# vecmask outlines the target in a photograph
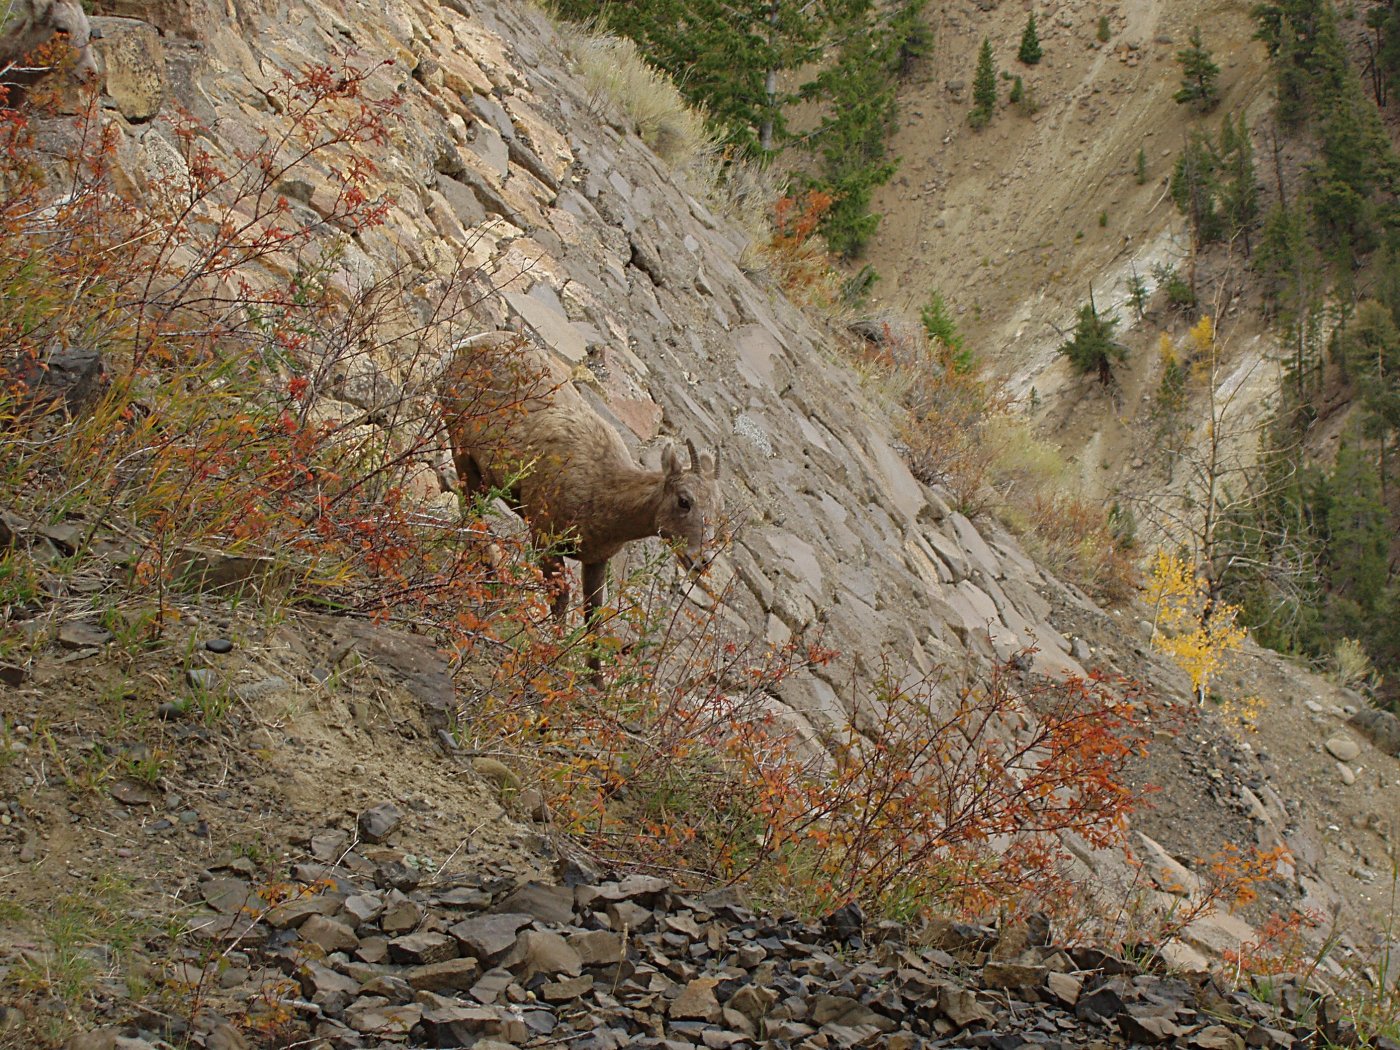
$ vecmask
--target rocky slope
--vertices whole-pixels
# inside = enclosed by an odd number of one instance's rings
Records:
[[[167,123],[177,102],[189,108],[227,149],[280,120],[267,91],[276,74],[351,51],[365,65],[393,58],[368,81],[372,94],[402,102],[390,149],[378,158],[378,188],[393,199],[385,225],[346,244],[337,280],[352,282],[408,271],[413,288],[470,274],[482,297],[457,334],[505,325],[523,327],[571,368],[592,402],[640,448],[667,434],[722,448],[727,495],[739,528],[716,570],[733,583],[721,612],[735,631],[779,641],[814,630],[843,655],[829,670],[787,680],[778,699],[793,725],[812,734],[846,720],[854,689],[866,688],[886,653],[911,670],[983,664],[1034,644],[1034,670],[1060,676],[1102,667],[1138,676],[1169,701],[1185,698],[1184,676],[1152,655],[1132,614],[1109,614],[1032,563],[1004,529],[960,515],[904,467],[882,408],[830,352],[828,333],[743,267],[744,236],[649,150],[607,102],[584,88],[570,67],[567,45],[542,11],[523,4],[297,2],[293,7],[168,1],[155,7],[116,0],[108,9],[147,20],[102,20],[110,119],[122,135],[116,163],[133,187],[181,162]],[[1277,903],[1349,904],[1369,916],[1364,880],[1323,846],[1338,815],[1356,854],[1379,858],[1386,828],[1365,824],[1364,813],[1400,810],[1400,791],[1387,757],[1362,742],[1349,760],[1368,779],[1334,803],[1301,778],[1340,776],[1318,746],[1345,713],[1331,688],[1261,658],[1270,687],[1296,728],[1269,745],[1269,762],[1231,742],[1211,716],[1187,734],[1164,727],[1141,776],[1177,789],[1143,825],[1168,858],[1188,862],[1228,841],[1291,845],[1296,861],[1278,871]],[[262,776],[251,762],[259,813],[280,851],[300,853],[276,818],[279,797],[297,819],[344,827],[374,796],[419,799],[438,851],[452,838],[443,828],[482,809],[481,793],[446,773],[462,760],[435,750],[423,707],[445,704],[443,670],[413,671],[397,712],[347,700],[347,725],[322,707],[316,658],[291,653],[274,631],[238,672],[282,682],[248,699],[260,707],[247,732],[267,735]],[[13,815],[0,839],[22,865],[30,905],[71,865],[81,882],[111,855],[65,826],[66,787],[45,772],[40,742],[19,734],[21,761],[0,771]],[[148,840],[133,813],[161,813],[162,857],[192,885],[236,822],[234,802],[216,792],[195,806],[164,793],[86,815],[138,854]],[[58,659],[45,663],[15,694],[20,727],[78,673]],[[354,365],[369,386],[412,390],[428,364],[380,353]],[[1081,877],[1130,884],[1133,872],[1120,855],[1080,853]],[[1226,915],[1200,934],[1202,950],[1236,947],[1250,931]],[[336,190],[324,171],[290,188],[313,214]],[[289,730],[279,711],[296,709],[317,728]],[[212,753],[186,774],[197,784],[214,775]],[[225,816],[196,835],[202,809],[225,807]],[[384,732],[403,723],[413,760]],[[317,760],[301,762],[298,737],[306,732]],[[344,417],[360,419],[364,408],[345,397]],[[453,498],[422,492],[448,514]],[[1328,724],[1312,729],[1305,699]],[[1182,949],[1179,962],[1204,961],[1194,949]]]

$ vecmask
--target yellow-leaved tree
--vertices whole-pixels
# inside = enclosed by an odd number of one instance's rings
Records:
[[[1159,548],[1154,555],[1147,585],[1147,599],[1153,610],[1153,646],[1169,655],[1190,677],[1198,702],[1204,704],[1212,677],[1222,668],[1230,653],[1238,649],[1245,636],[1245,629],[1238,624],[1239,608],[1211,597],[1207,582],[1189,561]]]

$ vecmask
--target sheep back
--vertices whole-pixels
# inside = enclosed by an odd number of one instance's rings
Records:
[[[459,346],[444,378],[443,400],[449,433],[461,473],[463,456],[469,457],[487,488],[507,489],[539,537],[573,537],[572,550],[583,562],[607,559],[621,544],[609,541],[608,515],[599,508],[611,480],[621,473],[635,474],[639,471],[618,432],[591,408],[557,363],[511,332],[481,335]]]

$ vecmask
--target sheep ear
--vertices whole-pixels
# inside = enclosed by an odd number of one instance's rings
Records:
[[[683,472],[683,468],[679,461],[674,444],[667,442],[663,447],[661,457],[662,469],[667,476],[672,476]]]

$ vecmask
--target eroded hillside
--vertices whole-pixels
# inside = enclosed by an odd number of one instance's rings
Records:
[[[832,664],[786,678],[764,701],[814,751],[867,705],[878,676],[931,676],[934,706],[956,695],[958,681],[1034,646],[1017,669],[1058,678],[1101,668],[1145,681],[1157,701],[1188,716],[1159,725],[1137,780],[1170,785],[1140,825],[1163,849],[1155,882],[1166,900],[1181,892],[1169,873],[1226,843],[1291,849],[1269,878],[1269,905],[1336,907],[1366,922],[1384,902],[1370,897],[1386,828],[1364,817],[1400,802],[1388,755],[1356,743],[1352,788],[1334,799],[1335,763],[1315,746],[1335,735],[1345,698],[1313,678],[1283,676],[1275,663],[1239,677],[1238,690],[1269,687],[1291,727],[1265,755],[1230,740],[1211,713],[1196,721],[1184,675],[1149,651],[1135,613],[1107,612],[1035,565],[1003,528],[964,517],[910,474],[895,445],[886,411],[833,352],[831,334],[743,268],[745,235],[723,217],[721,204],[663,164],[609,100],[581,84],[570,61],[573,46],[539,10],[526,5],[297,3],[293,12],[173,3],[135,19],[102,20],[108,90],[101,118],[115,130],[118,184],[139,192],[167,178],[190,180],[189,158],[172,126],[178,102],[206,128],[199,140],[224,161],[286,127],[287,104],[273,86],[311,61],[364,68],[366,98],[399,103],[364,190],[387,204],[383,224],[344,238],[331,224],[344,184],[336,169],[312,165],[276,188],[334,251],[326,279],[349,294],[382,280],[419,314],[429,350],[401,356],[397,337],[338,362],[317,411],[366,441],[393,440],[398,406],[414,399],[442,362],[431,354],[480,329],[516,326],[550,349],[643,458],[667,435],[721,449],[734,535],[712,572],[722,627],[739,643],[816,639],[840,653]],[[497,877],[526,877],[549,851],[501,814],[442,725],[472,719],[475,695],[430,646],[349,638],[321,622],[255,624],[191,601],[179,638],[201,659],[153,661],[138,686],[125,686],[109,634],[59,631],[92,620],[89,586],[67,581],[53,602],[25,606],[27,649],[4,697],[13,760],[0,771],[11,811],[0,838],[15,863],[12,945],[51,895],[83,890],[104,868],[129,866],[143,913],[158,912],[164,895],[209,900],[214,863],[246,876],[250,864],[222,861],[252,822],[263,840],[259,864],[332,859],[378,798],[414,813],[387,864],[459,854]],[[162,744],[170,768],[136,790],[125,777],[84,787],[52,755],[100,752],[104,706],[117,696],[136,723],[156,727],[159,706],[202,687],[201,669],[244,686],[229,735],[181,728]],[[1017,188],[1023,208],[988,208],[970,180],[943,207],[972,231],[1078,207],[1107,183],[1090,176],[1058,201],[1040,200],[1035,183],[1000,167],[979,177]],[[982,146],[1027,129],[1077,135],[1070,158],[1130,165],[1132,155],[1099,154],[1092,130],[1113,102],[1066,68],[1082,95],[1072,110],[1012,129],[1010,114],[998,117]],[[1115,894],[1141,877],[1119,851],[1075,847],[1073,876]],[[441,446],[416,448],[410,495],[444,523],[458,520],[457,499],[436,484]],[[1018,267],[1055,268],[1058,254],[1108,265],[1119,250],[1088,230],[1016,259]],[[1248,927],[1224,915],[1202,925],[1174,957],[1193,964],[1250,936]],[[981,309],[989,332],[1000,301],[1015,328],[1010,262],[969,269],[989,298]],[[1128,88],[1145,58],[1085,47],[1084,54]],[[46,550],[52,522],[7,525],[8,541]],[[207,635],[245,638],[231,666],[202,656]],[[1151,185],[1123,191],[1149,217],[1166,211]],[[65,718],[53,713],[78,680],[101,680]],[[431,309],[448,288],[472,304],[439,323]],[[1050,55],[1084,29],[1075,18],[1043,35]],[[276,260],[239,275],[254,283],[289,276]],[[238,749],[233,792],[219,771],[220,748]],[[1151,8],[1128,21],[1156,34]],[[279,828],[283,802],[296,828]]]

